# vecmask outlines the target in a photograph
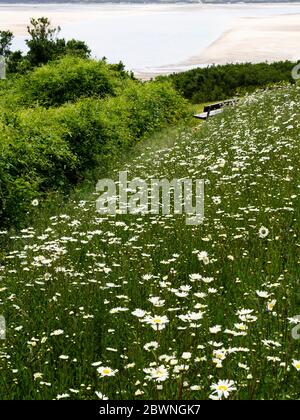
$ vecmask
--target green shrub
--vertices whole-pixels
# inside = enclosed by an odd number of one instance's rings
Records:
[[[130,132],[127,126],[127,121],[120,121],[118,113],[114,111],[109,114],[105,112],[104,101],[86,98],[79,101],[75,104],[68,104],[56,109],[49,110],[55,120],[57,125],[64,128],[64,140],[68,142],[70,150],[77,156],[79,164],[77,169],[81,171],[92,168],[103,163],[106,155],[113,153],[113,149],[112,144],[116,144],[118,148],[124,147],[130,137]],[[110,147],[108,149],[108,143],[110,143]]]
[[[82,98],[73,103],[67,103],[59,107],[44,108],[40,107],[12,110],[8,106],[0,115],[0,210],[1,224],[21,221],[23,216],[31,207],[31,201],[54,190],[67,190],[84,177],[86,171],[97,167],[103,172],[114,159],[122,154],[143,137],[170,124],[174,124],[188,115],[186,103],[169,83],[155,82],[143,84],[132,80],[124,80],[123,89],[117,88],[118,96],[109,96],[103,99],[91,98]]]
[[[271,83],[276,83],[284,81],[294,83],[291,72],[296,63],[285,61],[286,62],[264,63],[248,63],[220,65],[194,69],[184,72],[157,78],[164,80],[170,80],[176,89],[183,94],[185,98],[190,100],[194,103],[205,103],[205,102],[225,99],[234,96],[241,91],[246,92],[251,92],[258,88],[267,86]]]
[[[107,105],[112,109],[118,109],[120,113],[120,119],[128,118],[128,125],[134,138],[139,138],[169,124],[175,124],[181,119],[188,116],[186,103],[183,99],[174,89],[170,83],[162,82],[151,82],[146,84],[140,85],[133,84],[124,90],[121,97],[111,99]]]
[[[102,61],[89,60],[70,56],[66,56],[61,59],[37,68],[23,78],[20,84],[20,89],[23,95],[23,101],[28,104],[32,105],[35,103],[46,107],[53,106],[58,106],[68,102],[73,102],[82,97],[91,97],[89,96],[103,97],[107,95],[114,95],[117,85],[118,73],[111,70],[109,66]]]
[[[16,117],[2,116],[2,119],[6,119],[6,124],[1,123],[0,128],[0,219],[2,223],[19,220],[30,207],[31,201],[50,189],[57,189],[68,188],[69,184],[68,174],[76,169],[76,158],[69,149],[68,143],[64,140],[63,129],[53,123],[43,109],[39,109],[32,112],[22,113]]]
[[[74,104],[67,104],[54,110],[50,111],[58,125],[66,128],[64,138],[68,141],[71,151],[77,156],[81,170],[93,167],[101,162],[121,153],[132,145],[142,137],[169,124],[174,124],[187,115],[185,102],[168,83],[157,83],[141,84],[132,82],[130,86],[123,90],[122,95],[115,97],[109,97],[103,100],[99,100],[87,98],[81,100]]]

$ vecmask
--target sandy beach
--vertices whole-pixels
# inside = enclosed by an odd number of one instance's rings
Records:
[[[298,60],[300,57],[300,14],[295,15],[284,15],[267,18],[242,18],[237,21],[231,29],[227,31],[217,40],[198,56],[193,57],[184,64],[222,64],[230,62],[243,62],[247,61],[254,62],[286,60]]]
[[[147,79],[156,75],[180,71],[199,66],[240,62],[254,62],[288,60],[298,60],[300,56],[300,3],[292,5],[193,5],[88,5],[18,5],[0,5],[0,30],[10,29],[23,43],[30,17],[48,16],[53,24],[68,29],[66,37],[70,36],[85,40],[98,57],[107,56],[113,61],[119,58],[142,79]],[[135,32],[130,32],[134,22],[140,22],[140,28]],[[190,26],[194,31],[198,26],[203,28],[197,32],[189,32]],[[208,27],[203,27],[204,20],[209,20]],[[154,28],[153,22],[159,22],[161,18],[161,23]],[[178,36],[182,21],[185,25]],[[210,21],[216,28],[210,30]],[[149,28],[145,27],[149,20]],[[170,17],[174,20],[166,21]],[[97,49],[99,45],[104,49]],[[112,50],[112,57],[108,56]]]

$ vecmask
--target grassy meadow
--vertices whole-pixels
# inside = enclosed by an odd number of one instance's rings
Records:
[[[174,124],[177,115],[172,116],[171,128],[165,128],[165,118],[161,117],[147,137],[141,135],[129,154],[125,153],[105,176],[117,180],[119,170],[128,171],[128,179],[141,178],[148,181],[152,178],[196,178],[205,180],[205,220],[200,226],[186,226],[185,215],[127,215],[105,216],[97,213],[95,183],[74,192],[66,202],[54,201],[50,210],[32,195],[29,223],[20,230],[2,228],[0,238],[0,312],[6,319],[6,340],[0,340],[0,391],[2,399],[238,399],[300,399],[300,341],[292,338],[291,331],[299,322],[294,318],[300,313],[299,272],[300,173],[298,168],[300,157],[300,87],[283,86],[248,95],[236,106],[202,124]],[[20,125],[13,128],[28,127],[28,115],[21,111]],[[125,99],[112,98],[103,101],[115,101],[123,111]],[[73,105],[63,105],[61,112],[77,112]],[[53,121],[60,117],[50,108]]]

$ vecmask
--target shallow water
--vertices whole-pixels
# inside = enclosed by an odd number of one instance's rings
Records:
[[[46,16],[50,13],[74,14],[78,17],[63,24],[61,33],[63,37],[80,39],[86,41],[91,48],[94,56],[101,57],[105,56],[111,62],[123,61],[129,69],[139,73],[152,73],[168,70],[168,66],[174,70],[181,70],[179,63],[183,62],[192,56],[197,55],[220,36],[225,30],[229,29],[235,19],[241,17],[263,17],[283,14],[300,13],[300,4],[238,5],[204,5],[200,4],[160,5],[114,5],[110,4],[100,5],[83,5],[66,4],[62,5],[15,5],[5,6],[10,10],[14,10],[15,16],[25,10],[25,13],[40,12],[40,16]],[[18,36],[15,41],[14,48],[25,48],[24,37]],[[0,5],[0,13],[4,6]],[[165,69],[160,69],[161,65]]]

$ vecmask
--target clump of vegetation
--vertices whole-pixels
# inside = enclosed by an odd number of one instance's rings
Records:
[[[37,104],[48,107],[61,105],[66,102],[73,102],[82,97],[102,97],[115,94],[118,80],[119,73],[111,70],[103,61],[89,60],[70,56],[66,56],[57,61],[53,61],[45,66],[38,67],[21,79],[20,86],[20,94],[24,102],[31,105]]]
[[[26,74],[3,81],[0,92],[0,122],[1,126],[0,141],[0,225],[24,222],[24,216],[31,207],[31,201],[37,198],[46,196],[52,191],[58,190],[69,192],[72,186],[84,179],[86,172],[97,168],[103,170],[119,155],[126,151],[145,136],[170,124],[176,123],[187,115],[186,103],[168,82],[156,82],[143,84],[133,79],[120,64],[110,65],[105,62],[71,56],[66,56],[36,68]]]
[[[263,88],[275,83],[284,82],[295,83],[291,73],[296,63],[285,61],[284,62],[266,63],[262,63],[254,64],[250,63],[240,64],[215,65],[204,68],[199,68],[184,72],[158,78],[171,80],[175,88],[193,103],[204,103],[210,101],[221,100],[232,97],[236,95],[241,95],[252,92],[258,88]]]
[[[51,191],[68,191],[85,177],[86,172],[97,168],[102,170],[112,164],[113,160],[147,135],[187,116],[187,104],[168,82],[159,82],[142,84],[126,71],[122,63],[108,64],[105,59],[99,61],[88,58],[90,51],[83,42],[72,40],[67,42],[59,37],[60,28],[53,27],[47,18],[31,19],[28,29],[29,37],[26,42],[29,50],[25,56],[20,52],[14,52],[10,50],[13,34],[9,31],[0,31],[0,53],[6,57],[8,69],[8,79],[0,82],[0,156],[0,225],[9,225],[23,223],[32,201],[41,197],[46,197]]]
[[[61,189],[68,186],[68,173],[76,168],[77,161],[76,157],[71,151],[67,142],[64,138],[67,134],[64,128],[53,122],[43,109],[34,112],[22,111],[17,115],[10,116],[3,113],[1,117],[0,144],[0,219],[1,225],[16,223],[24,218],[32,200],[49,190]]]

